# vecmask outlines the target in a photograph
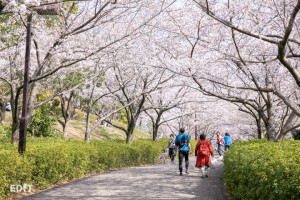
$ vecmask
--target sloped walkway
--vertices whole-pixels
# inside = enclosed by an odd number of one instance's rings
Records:
[[[152,199],[158,200],[160,199],[179,200],[186,199],[209,200],[226,200],[224,193],[224,188],[221,179],[223,172],[223,161],[218,161],[216,165],[210,170],[208,178],[200,178],[200,170],[194,167],[195,163],[195,157],[191,155],[190,162],[190,174],[184,174],[183,176],[179,176],[178,169],[178,160],[174,163],[167,162],[167,164],[159,164],[150,166],[136,167],[108,172],[78,180],[43,191],[33,195],[22,198],[24,200],[33,200],[38,199],[43,200],[47,199],[56,200],[61,199],[65,200],[70,199],[91,199],[108,200],[115,199],[122,200],[137,199],[135,200]]]

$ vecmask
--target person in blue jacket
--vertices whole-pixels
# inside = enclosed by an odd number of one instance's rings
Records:
[[[225,133],[224,139],[225,151],[229,150],[230,148],[231,143],[231,139],[229,133]]]
[[[179,156],[179,171],[181,176],[182,174],[183,168],[182,163],[183,165],[183,156],[185,159],[185,165],[186,173],[189,174],[188,170],[189,164],[189,154],[191,149],[190,144],[190,137],[189,135],[185,133],[185,129],[184,128],[180,128],[179,134],[177,135],[175,140],[175,144],[178,150]]]

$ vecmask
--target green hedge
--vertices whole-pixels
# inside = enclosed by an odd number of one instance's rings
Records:
[[[230,150],[226,154],[224,160],[225,167],[224,172],[224,180],[225,184],[234,197],[238,199],[248,200],[257,199],[267,200],[278,199],[300,199],[300,142],[298,141],[268,142],[265,140],[254,140],[247,142],[238,142],[232,146]]]
[[[167,140],[162,140],[157,142],[153,142],[149,140],[138,140],[130,144],[125,144],[124,141],[92,141],[88,144],[82,141],[70,140],[64,140],[44,138],[33,138],[28,141],[25,156],[20,156],[17,152],[17,146],[6,144],[2,144],[0,148],[0,198],[10,195],[14,195],[10,191],[10,185],[18,185],[29,184],[33,185],[33,189],[43,189],[57,183],[91,174],[113,169],[149,164],[157,163],[162,149],[166,146]]]

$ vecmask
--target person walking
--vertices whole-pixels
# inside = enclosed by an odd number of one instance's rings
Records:
[[[188,170],[189,164],[189,152],[191,148],[190,145],[190,137],[189,135],[185,133],[185,129],[184,128],[180,128],[180,133],[176,136],[175,143],[177,150],[178,148],[179,156],[179,170],[180,174],[178,175],[182,175],[183,168],[182,163],[183,165],[183,156],[185,159],[185,165],[186,173],[189,174]]]
[[[166,158],[167,154],[165,149],[163,149],[161,153],[161,158],[160,156],[162,164],[165,164],[166,162]]]
[[[221,155],[222,157],[221,149],[223,142],[223,138],[221,136],[220,132],[217,132],[217,151],[220,157]]]
[[[210,157],[214,158],[214,155],[211,143],[207,140],[206,141],[206,137],[204,134],[200,134],[200,139],[197,144],[195,150],[196,162],[195,166],[201,169],[201,178],[208,177],[208,173],[211,161],[210,162]]]
[[[170,140],[168,142],[168,151],[171,162],[174,162],[174,159],[176,155],[175,146],[175,141],[174,136],[172,133],[170,136]]]
[[[230,133],[225,133],[224,139],[225,151],[229,150],[230,148],[231,142],[231,138],[229,134]]]

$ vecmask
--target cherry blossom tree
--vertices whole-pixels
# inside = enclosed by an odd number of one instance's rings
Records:
[[[151,109],[145,111],[146,113],[149,117],[151,121],[152,125],[152,134],[154,142],[156,140],[158,135],[158,131],[161,125],[165,123],[176,119],[192,113],[184,113],[180,115],[174,115],[167,118],[162,118],[165,113],[170,111],[175,108],[178,108],[184,104],[191,102],[186,96],[188,92],[189,92],[187,87],[183,86],[173,86],[173,88],[171,84],[171,86],[163,86],[157,90],[147,96],[147,100],[148,100],[146,104],[150,104]],[[176,80],[176,76],[172,80]]]
[[[148,70],[143,66],[132,66],[125,71],[123,67],[127,67],[126,65],[120,66],[122,64],[118,62],[118,66],[114,66],[113,71],[109,72],[115,76],[115,85],[110,84],[110,86],[107,85],[110,91],[120,89],[120,92],[114,94],[121,105],[125,106],[133,101],[136,101],[125,108],[125,114],[127,125],[126,129],[115,124],[109,120],[104,120],[113,126],[122,130],[126,133],[126,143],[131,142],[133,136],[133,132],[137,122],[137,120],[142,112],[148,109],[144,107],[147,95],[152,92],[156,90],[158,87],[169,79],[169,77],[165,78],[163,72],[159,71],[154,71],[152,72]]]
[[[164,7],[156,7],[150,13],[149,17],[134,21],[137,13],[146,14],[140,11],[146,6],[150,9],[153,4],[147,5],[142,2],[137,1],[121,2],[118,4],[112,4],[108,1],[91,1],[84,3],[79,3],[73,2],[70,4],[63,4],[61,10],[60,18],[53,17],[45,18],[34,18],[34,28],[32,34],[35,54],[32,58],[32,67],[30,81],[30,100],[28,106],[29,114],[34,107],[31,102],[34,98],[36,83],[52,76],[60,72],[67,72],[63,69],[74,67],[83,70],[85,65],[90,65],[90,60],[102,55],[100,53],[130,36],[149,21],[153,19],[163,11]],[[13,107],[13,143],[17,140],[18,121],[19,111],[19,99],[23,85],[19,83],[14,86],[12,80],[18,77],[11,71],[13,78],[9,80],[3,77],[3,80],[8,82],[11,86],[12,90],[11,100]],[[23,60],[21,52],[24,50],[22,27],[17,30],[20,34],[19,41],[16,42],[16,48],[11,48],[7,51],[3,52],[4,63],[3,67],[11,66],[22,66]],[[22,15],[14,15],[11,20],[19,22],[22,24],[24,20]],[[13,54],[17,56],[16,59],[10,59],[12,62],[9,63],[9,57],[13,58]],[[123,17],[123,23],[118,23]],[[7,56],[10,50],[12,56]],[[28,9],[32,9],[29,5]]]
[[[299,77],[297,69],[297,53],[296,48],[299,43],[298,43],[296,38],[299,37],[297,30],[299,20],[298,16],[300,1],[277,1],[267,2],[255,1],[250,4],[246,0],[241,3],[234,1],[227,5],[223,2],[213,4],[208,1],[193,1],[211,18],[235,32],[241,37],[247,38],[252,44],[250,47],[254,44],[260,44],[259,49],[264,49],[268,56],[267,62],[271,62],[275,60],[279,61],[282,67],[283,67],[287,70],[298,86],[299,86]],[[297,113],[299,108],[291,103],[286,104]],[[283,101],[288,102],[290,101],[282,96],[278,95],[279,97],[283,97]],[[259,56],[266,56],[265,52]]]
[[[278,44],[278,37],[273,35],[264,37],[262,33],[280,31],[281,27],[281,22],[279,17],[274,17],[277,13],[274,4],[284,6],[279,2],[267,2],[261,3],[255,0],[254,4],[249,2],[234,2],[229,5],[223,1],[193,1],[202,9],[197,12],[191,3],[186,3],[182,6],[183,10],[188,8],[189,13],[185,12],[185,19],[177,13],[179,12],[169,13],[170,18],[174,25],[169,31],[169,35],[173,35],[177,38],[176,42],[180,48],[173,49],[169,46],[160,46],[174,58],[173,61],[166,63],[167,68],[174,73],[192,77],[204,94],[216,96],[221,99],[236,103],[238,102],[243,105],[240,109],[254,118],[257,122],[257,126],[259,130],[266,129],[267,135],[270,140],[283,139],[278,134],[283,128],[286,119],[290,117],[294,123],[297,119],[294,112],[297,112],[296,99],[294,94],[295,90],[286,90],[287,85],[293,85],[290,70],[282,69],[282,62],[278,62],[276,44]],[[253,34],[246,30],[246,26],[251,28],[261,34]],[[267,10],[268,15],[266,17],[263,9]],[[255,18],[251,21],[247,21],[250,17]],[[249,108],[248,102],[254,107]],[[286,6],[288,5],[292,8],[292,4],[287,3]],[[240,28],[242,25],[246,25],[244,29]],[[239,23],[239,26],[235,26],[234,23]],[[211,18],[204,16],[208,14]],[[180,68],[176,67],[180,63]],[[265,71],[262,76],[261,71]],[[292,126],[291,123],[290,128],[298,126]],[[184,23],[187,21],[191,23]],[[205,81],[205,88],[203,85]]]

